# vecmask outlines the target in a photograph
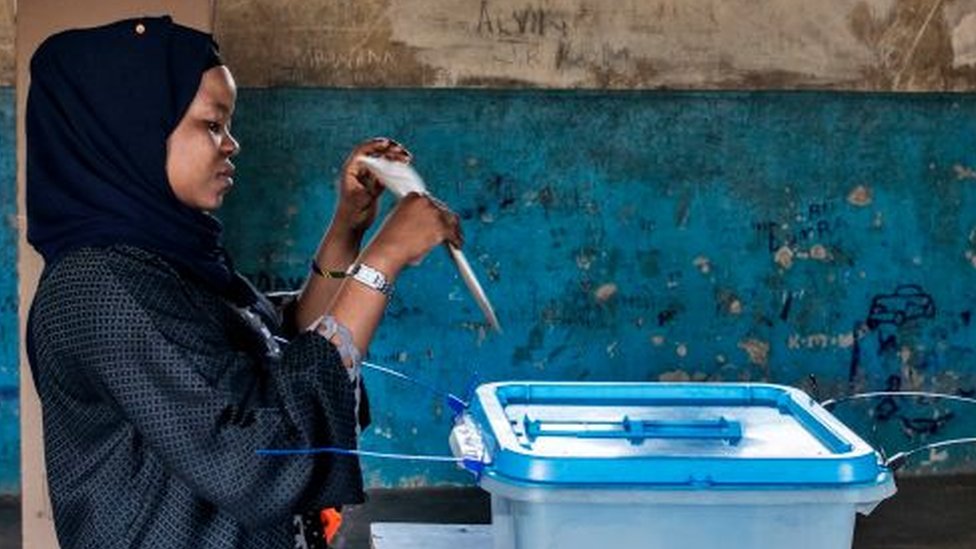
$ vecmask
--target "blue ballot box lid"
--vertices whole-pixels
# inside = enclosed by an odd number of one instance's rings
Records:
[[[746,383],[601,383],[503,382],[480,385],[464,419],[475,426],[484,457],[483,474],[504,482],[555,485],[629,485],[684,486],[749,489],[757,487],[814,488],[855,486],[890,481],[890,474],[872,448],[804,392],[787,386]]]

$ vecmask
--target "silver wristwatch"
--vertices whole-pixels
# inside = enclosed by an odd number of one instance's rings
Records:
[[[385,275],[378,270],[364,263],[358,263],[353,265],[347,270],[347,275],[358,282],[383,294],[389,298],[393,292],[393,285],[389,283]]]

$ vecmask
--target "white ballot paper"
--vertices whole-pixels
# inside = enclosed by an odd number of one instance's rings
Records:
[[[426,195],[430,194],[423,180],[411,165],[401,162],[391,161],[381,157],[360,156],[359,160],[373,172],[383,185],[399,199],[412,192]],[[489,323],[496,331],[501,332],[501,327],[490,303],[463,252],[448,242],[447,249],[468,289]]]

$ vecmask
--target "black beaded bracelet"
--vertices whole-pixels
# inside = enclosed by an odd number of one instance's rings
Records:
[[[312,272],[321,277],[328,279],[337,279],[346,277],[346,273],[343,271],[326,271],[322,270],[313,257],[310,265]]]

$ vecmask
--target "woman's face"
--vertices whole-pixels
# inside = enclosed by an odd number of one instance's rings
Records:
[[[230,160],[241,148],[230,132],[231,122],[236,100],[236,86],[230,71],[225,66],[215,66],[204,73],[197,93],[184,116],[167,139],[167,151],[166,170],[170,185],[178,199],[186,205],[197,210],[209,212],[219,208],[225,195],[233,185],[234,166]]]

